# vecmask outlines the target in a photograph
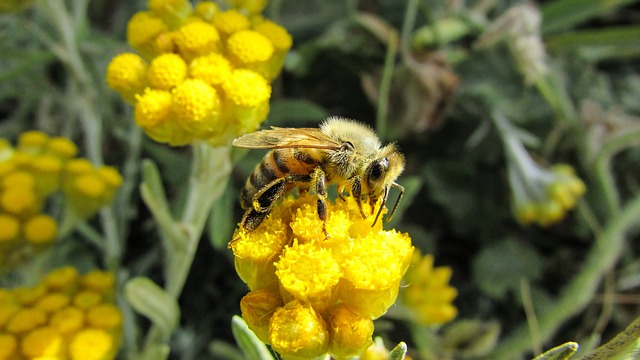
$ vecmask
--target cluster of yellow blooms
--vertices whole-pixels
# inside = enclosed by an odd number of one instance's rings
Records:
[[[517,220],[524,225],[535,223],[544,227],[552,225],[563,219],[568,211],[574,208],[578,199],[585,193],[586,187],[583,181],[575,174],[575,170],[569,164],[558,164],[553,166],[548,170],[534,164],[535,170],[528,174],[526,184],[522,184],[522,179],[516,179],[512,176],[511,184],[513,191],[514,212]]]
[[[114,303],[114,288],[115,280],[112,272],[94,271],[81,276],[74,267],[65,267],[50,272],[42,282],[32,287],[23,287],[12,289],[0,289],[0,360],[18,359],[61,360],[105,360],[114,359],[121,341],[122,329],[122,315],[119,309]]]
[[[396,300],[401,279],[410,263],[414,248],[408,235],[394,230],[383,230],[380,220],[372,227],[374,216],[363,218],[356,202],[352,197],[328,203],[326,229],[328,236],[325,240],[322,221],[317,216],[315,195],[303,194],[297,199],[291,195],[282,201],[256,230],[249,232],[238,229],[230,245],[235,257],[235,267],[240,277],[251,290],[241,301],[242,316],[258,337],[287,359],[308,359],[328,353],[337,358],[346,358],[360,354],[372,344],[373,320],[383,315]],[[373,213],[371,207],[363,204],[364,213]]]
[[[287,52],[292,44],[292,38],[284,28],[260,15],[267,1],[234,1],[234,8],[223,10],[213,1],[201,1],[194,7],[186,0],[148,0],[149,10],[136,13],[129,21],[127,31],[128,42],[140,54],[124,53],[114,57],[108,67],[106,77],[108,85],[134,106],[134,120],[154,140],[175,146],[188,144],[196,140],[206,140],[214,145],[225,144],[238,135],[256,130],[269,113],[270,83],[280,72]]]
[[[405,286],[403,286],[400,292],[400,297],[402,304],[408,308],[413,316],[412,319],[419,324],[428,325],[440,325],[448,322],[457,316],[457,308],[451,303],[457,295],[457,290],[449,285],[452,272],[450,267],[433,267],[434,259],[432,255],[428,255],[422,256],[419,250],[414,252],[411,264],[404,278]]]
[[[77,153],[77,146],[68,139],[61,137],[51,137],[39,131],[29,131],[21,134],[15,149],[5,138],[0,140],[0,272],[19,262],[37,249],[50,244],[56,239],[58,228],[56,220],[43,212],[49,198],[54,194],[61,191],[67,199],[67,210],[82,218],[90,216],[110,201],[122,182],[121,175],[113,168],[105,166],[97,168],[85,159],[75,157]]]

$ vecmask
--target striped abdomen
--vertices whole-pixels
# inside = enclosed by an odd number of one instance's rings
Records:
[[[309,175],[321,163],[322,157],[321,150],[311,149],[284,148],[280,149],[275,149],[266,154],[248,179],[241,193],[241,206],[246,209],[251,208],[254,195],[262,188],[275,180],[290,174],[297,175]],[[295,183],[287,184],[287,192],[297,185]]]

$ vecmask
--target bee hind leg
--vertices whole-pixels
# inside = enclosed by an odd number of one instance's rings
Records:
[[[317,198],[317,210],[318,216],[322,222],[322,229],[325,236],[325,240],[328,239],[328,234],[326,229],[327,211],[326,198],[327,200],[327,190],[325,174],[323,170],[319,166],[314,170],[313,175],[314,187]]]

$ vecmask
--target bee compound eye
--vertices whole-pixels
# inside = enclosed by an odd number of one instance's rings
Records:
[[[372,162],[369,168],[368,175],[370,181],[376,181],[383,177],[387,170],[389,166],[389,162],[386,157]]]
[[[348,141],[344,142],[343,142],[341,146],[341,150],[346,151],[353,151],[354,147],[352,143]]]

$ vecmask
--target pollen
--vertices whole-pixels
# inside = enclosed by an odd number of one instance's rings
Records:
[[[183,82],[187,74],[187,65],[183,59],[178,55],[170,53],[163,54],[153,59],[147,71],[147,78],[151,86],[156,89],[165,90],[169,90]]]
[[[173,103],[171,93],[167,91],[146,88],[143,95],[138,95],[134,113],[134,117],[137,124],[144,129],[153,127],[166,121],[171,115]]]
[[[216,53],[213,53],[208,55],[195,58],[190,64],[189,69],[190,76],[196,79],[200,79],[212,86],[219,86],[231,76],[232,69],[231,65],[227,59],[221,55]]]
[[[218,115],[220,104],[220,100],[215,89],[202,80],[195,79],[186,80],[172,91],[173,108],[178,118],[185,122],[201,122],[205,120],[214,118]]]
[[[227,41],[227,49],[232,58],[236,59],[240,65],[264,62],[268,60],[273,54],[274,48],[270,40],[264,35],[258,32],[251,30],[242,30],[231,35]]]
[[[24,234],[25,240],[34,245],[42,245],[50,243],[57,237],[57,224],[54,218],[50,216],[42,214],[39,214],[29,219],[24,225]]]
[[[243,30],[248,29],[250,25],[248,18],[236,10],[232,9],[227,11],[217,13],[213,17],[213,24],[223,36],[228,36],[236,32]]]
[[[231,76],[224,82],[222,86],[227,98],[237,105],[247,107],[256,107],[265,102],[267,102],[271,95],[271,87],[263,77],[257,73],[250,70],[239,69],[233,71]]]

